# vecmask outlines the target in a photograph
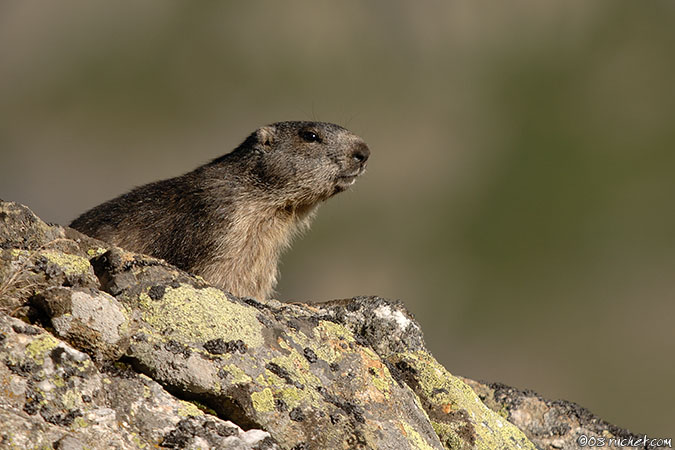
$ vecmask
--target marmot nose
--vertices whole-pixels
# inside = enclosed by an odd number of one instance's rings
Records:
[[[352,157],[354,161],[361,165],[365,164],[369,157],[370,153],[369,147],[363,142],[358,142],[352,151]]]

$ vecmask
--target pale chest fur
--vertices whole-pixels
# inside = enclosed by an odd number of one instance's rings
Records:
[[[290,244],[294,236],[308,228],[315,208],[301,213],[277,210],[273,208],[261,208],[261,204],[243,203],[231,216],[232,220],[228,228],[217,234],[214,241],[213,256],[203,265],[193,271],[200,275],[209,282],[230,292],[235,295],[264,299],[271,297],[277,281],[277,268],[280,255]]]

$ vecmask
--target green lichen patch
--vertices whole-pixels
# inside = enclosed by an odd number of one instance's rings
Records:
[[[373,364],[368,367],[368,371],[370,375],[370,380],[372,384],[377,390],[381,392],[385,399],[389,399],[391,391],[391,384],[392,379],[389,371],[387,367],[379,361],[379,364]]]
[[[190,402],[184,401],[179,399],[180,406],[177,412],[178,416],[183,417],[195,417],[205,415],[202,411],[197,405]]]
[[[226,341],[241,340],[250,348],[263,345],[262,326],[256,316],[255,308],[240,304],[229,300],[223,291],[211,287],[198,289],[188,285],[181,285],[177,288],[167,287],[161,301],[152,300],[147,294],[141,294],[139,303],[144,321],[166,338],[173,339],[183,343],[205,342],[213,339],[220,338]]]
[[[285,371],[292,380],[292,381],[303,385],[316,386],[320,385],[320,380],[311,372],[308,361],[295,349],[291,349],[288,355],[280,356],[272,359],[270,362],[276,365]],[[274,374],[279,376],[279,373]]]
[[[308,396],[305,391],[294,387],[287,387],[279,391],[279,397],[282,399],[289,409],[292,409],[303,404],[307,400]]]
[[[429,445],[423,437],[409,424],[405,422],[400,423],[404,430],[405,434],[411,445],[411,448],[414,448],[422,450],[433,450],[433,447]]]
[[[61,402],[66,409],[71,409],[78,408],[82,406],[81,393],[74,390],[68,389],[62,394],[61,398]]]
[[[59,341],[49,334],[43,334],[32,341],[26,348],[26,355],[39,365],[43,365],[45,357],[49,352],[59,345]]]
[[[82,417],[77,417],[73,422],[72,427],[74,430],[88,428],[89,424],[86,419]]]
[[[92,258],[96,257],[101,255],[107,251],[107,249],[99,247],[95,247],[97,248],[91,248],[87,250],[87,255]]]
[[[321,342],[322,346],[312,346],[313,350],[320,359],[329,363],[334,363],[338,362],[344,357],[345,347],[351,343],[356,342],[350,330],[343,326],[329,321],[319,321],[319,325],[314,328],[314,342]]]
[[[30,256],[31,252],[21,249],[16,249],[14,248],[9,250],[9,254],[12,259],[22,259]]]
[[[333,322],[321,320],[315,330],[315,334],[317,333],[325,338],[332,339],[338,339],[346,341],[348,344],[355,341],[354,337],[352,333],[349,329],[342,325],[337,324]]]
[[[454,427],[450,425],[443,423],[431,421],[434,430],[439,437],[444,447],[448,449],[457,449],[462,448],[462,440]]]
[[[263,398],[261,392],[272,396],[272,408],[274,405],[274,399],[280,399],[290,408],[305,405],[314,405],[321,404],[322,400],[316,389],[323,384],[319,378],[312,373],[308,362],[298,351],[288,346],[289,354],[270,359],[263,373],[256,377],[256,383],[264,389],[251,395],[251,401],[260,403]],[[267,402],[267,397],[263,397]]]
[[[81,275],[87,275],[91,267],[88,259],[80,256],[52,250],[44,250],[39,254],[48,260],[49,262],[57,266],[63,271],[66,276]]]
[[[459,448],[454,446],[457,441],[473,443],[475,449],[527,449],[536,450],[534,446],[521,431],[498,414],[486,407],[471,388],[458,378],[453,376],[428,353],[419,351],[393,355],[390,360],[401,371],[401,375],[420,398],[440,439],[447,448]]]
[[[256,392],[251,393],[251,399],[253,407],[257,412],[269,412],[274,411],[274,398],[272,390],[269,388],[264,388],[263,390]]]
[[[239,367],[233,364],[232,364],[222,366],[222,370],[228,374],[227,382],[230,384],[240,384],[251,383],[252,379],[246,372]]]

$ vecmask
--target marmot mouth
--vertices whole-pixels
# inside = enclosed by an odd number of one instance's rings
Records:
[[[365,171],[365,167],[360,167],[359,169],[349,172],[338,175],[336,179],[336,183],[340,185],[344,185],[348,187],[354,184],[357,178],[362,175]]]
[[[363,171],[359,169],[359,171],[337,176],[335,180],[335,189],[332,195],[342,192],[346,190],[354,184],[355,184],[357,178],[361,175]]]
[[[346,190],[350,187],[355,183],[357,178],[362,175],[365,171],[365,163],[357,168],[351,168],[351,172],[346,170],[341,173],[336,175],[335,180],[335,191],[332,195]]]
[[[356,179],[359,175],[358,173],[354,175],[350,175],[338,176],[338,184],[343,184],[349,186],[353,185],[355,183]]]

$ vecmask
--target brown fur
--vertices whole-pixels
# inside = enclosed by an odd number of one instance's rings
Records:
[[[71,225],[84,233],[127,249],[161,258],[239,296],[269,298],[276,284],[278,260],[282,251],[289,246],[293,237],[308,228],[317,206],[326,199],[348,188],[364,170],[370,152],[363,140],[337,125],[316,122],[281,122],[257,129],[234,151],[179,177],[148,184],[96,207],[77,218]]]

